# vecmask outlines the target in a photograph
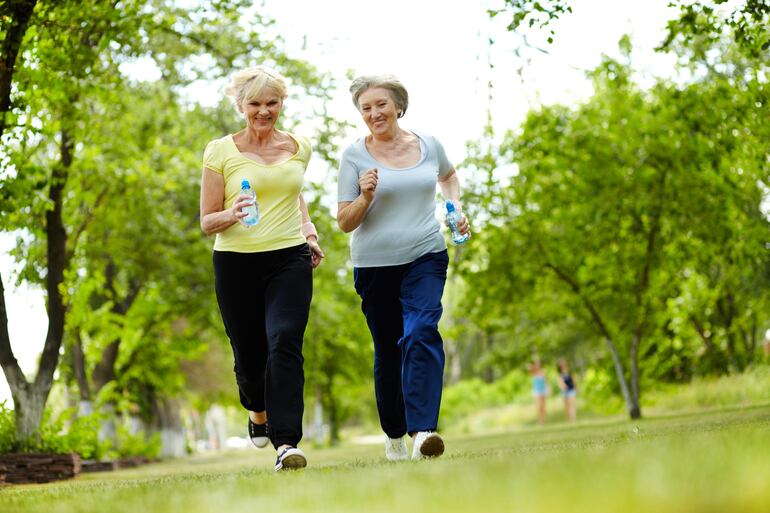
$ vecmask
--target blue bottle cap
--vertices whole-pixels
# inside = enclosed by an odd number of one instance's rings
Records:
[[[244,178],[243,180],[242,178],[241,186],[242,190],[245,190],[250,188],[250,184],[248,180]]]
[[[446,209],[448,213],[454,212],[455,211],[455,207],[452,201],[447,200],[446,203]]]

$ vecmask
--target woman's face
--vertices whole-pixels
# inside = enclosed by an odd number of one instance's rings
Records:
[[[282,109],[282,99],[276,92],[266,87],[258,96],[244,101],[240,109],[243,113],[246,119],[249,128],[259,131],[271,130],[275,125]]]
[[[389,91],[383,88],[369,88],[360,95],[358,100],[360,112],[371,133],[375,135],[385,134],[393,130],[397,126],[397,122],[399,110],[392,98]]]

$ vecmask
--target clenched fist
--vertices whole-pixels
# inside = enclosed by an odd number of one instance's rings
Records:
[[[369,204],[373,201],[378,179],[378,172],[376,168],[374,168],[367,171],[359,177],[359,186],[362,194]]]

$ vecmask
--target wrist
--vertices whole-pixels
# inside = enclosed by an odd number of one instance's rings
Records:
[[[309,241],[312,236],[317,241],[319,237],[316,228],[312,222],[308,221],[309,222],[304,222],[301,226],[301,232],[305,239]]]

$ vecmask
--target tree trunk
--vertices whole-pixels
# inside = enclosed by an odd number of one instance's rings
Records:
[[[329,441],[330,445],[336,445],[340,442],[339,432],[340,428],[339,423],[338,405],[333,393],[333,386],[334,370],[326,373],[324,382],[321,386],[324,399],[323,402],[328,413],[329,431]]]
[[[92,375],[94,395],[96,394],[108,383],[116,378],[115,369],[115,364],[119,353],[120,339],[116,339],[107,346],[102,352],[100,360],[95,367]]]
[[[59,289],[63,281],[64,270],[66,263],[66,246],[67,238],[62,219],[62,194],[72,162],[73,141],[68,132],[64,129],[61,134],[61,163],[53,169],[48,195],[54,208],[46,213],[47,259],[47,275],[46,279],[47,301],[47,309],[49,324],[37,374],[33,382],[29,383],[20,368],[11,348],[7,325],[7,315],[4,298],[4,290],[0,279],[0,361],[14,399],[16,426],[16,444],[26,444],[37,433],[42,420],[43,410],[53,383],[53,377],[58,363],[64,328],[65,310],[62,296]]]
[[[161,456],[175,458],[185,456],[187,452],[187,447],[181,415],[181,409],[178,401],[170,398],[159,397],[154,394],[153,401],[153,415],[152,426],[153,430],[159,433],[161,438]]]
[[[604,337],[612,358],[622,396],[626,405],[631,418],[637,418],[640,414],[634,417],[635,410],[629,390],[622,363],[615,345],[609,337]],[[638,411],[638,404],[635,409]]]
[[[86,365],[80,332],[77,329],[74,336],[75,340],[72,349],[72,360],[73,370],[78,388],[80,402],[91,402],[91,391],[86,372]]]
[[[8,26],[3,26],[5,37],[2,43],[2,53],[0,57],[0,137],[4,132],[7,122],[7,114],[11,109],[11,102],[10,98],[16,61],[21,48],[24,36],[28,28],[30,19],[38,0],[9,0],[4,2],[0,14],[3,18],[2,25],[8,24]]]
[[[486,364],[482,370],[482,378],[485,383],[492,383],[494,380],[494,369],[492,366],[491,362]],[[491,331],[486,331],[484,335],[484,340],[485,354],[491,354],[491,351],[494,344],[494,337]]]
[[[42,420],[44,409],[48,394],[48,391],[39,391],[28,385],[27,386],[16,390],[12,393],[14,404],[15,428],[16,426],[15,436],[14,449],[19,450],[24,450],[31,446],[39,445],[40,439],[39,427]]]
[[[462,373],[462,356],[457,343],[456,339],[448,339],[444,341],[448,364],[448,373],[446,373],[446,381],[443,386],[449,386],[455,384],[461,379]]]
[[[629,352],[631,371],[631,391],[630,400],[627,404],[628,413],[631,419],[636,419],[641,418],[639,382],[640,374],[639,376],[638,351],[641,340],[640,335],[634,335]]]
[[[754,362],[757,345],[757,316],[755,312],[752,316],[752,324],[748,336],[744,337],[746,346],[747,358],[747,364],[751,366]]]
[[[323,398],[321,388],[316,386],[315,392],[314,416],[312,437],[319,446],[324,443],[323,434]]]
[[[108,383],[115,380],[117,374],[115,366],[119,355],[121,339],[117,338],[112,342],[103,350],[99,361],[95,367],[92,375],[93,389],[95,395]],[[117,267],[110,258],[105,270],[106,286],[112,305],[111,312],[124,318],[136,299],[142,287],[139,283],[132,281],[129,286],[129,289],[124,297],[119,297],[114,285],[114,277],[117,272]]]
[[[75,329],[75,341],[72,347],[72,364],[73,372],[78,388],[78,397],[77,416],[87,416],[94,412],[90,385],[87,378],[85,357],[82,344],[82,339],[79,330]]]

